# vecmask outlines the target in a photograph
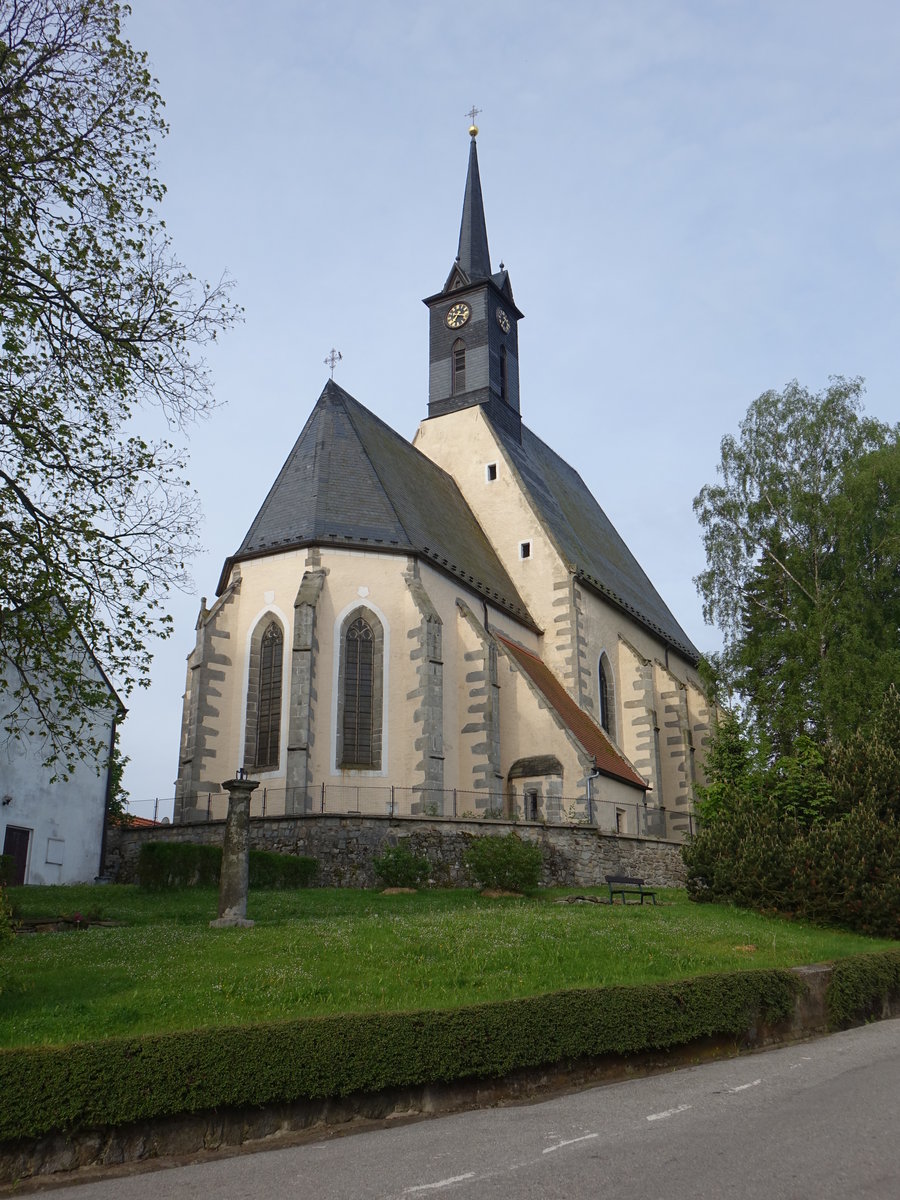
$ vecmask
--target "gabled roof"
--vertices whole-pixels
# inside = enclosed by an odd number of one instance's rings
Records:
[[[494,634],[504,647],[528,676],[578,742],[593,759],[596,769],[603,774],[646,792],[648,784],[613,746],[603,729],[590,718],[571,697],[552,672],[539,657],[499,634]]]
[[[555,544],[577,578],[643,625],[695,665],[699,658],[698,652],[578,473],[526,426],[521,426],[521,444],[492,421],[492,427],[508,453],[527,493]]]
[[[307,422],[238,550],[225,563],[217,594],[225,588],[233,563],[311,544],[371,549],[416,554],[481,594],[484,598],[534,629],[534,621],[451,476],[445,472],[330,379],[326,385]]]

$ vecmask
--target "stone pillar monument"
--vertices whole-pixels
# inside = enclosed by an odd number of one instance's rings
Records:
[[[224,840],[220,882],[218,919],[209,922],[213,928],[238,927],[252,927],[254,922],[246,918],[249,869],[249,814],[251,793],[259,786],[259,782],[245,778],[243,770],[239,770],[236,778],[223,782],[222,786],[229,794],[229,801]]]

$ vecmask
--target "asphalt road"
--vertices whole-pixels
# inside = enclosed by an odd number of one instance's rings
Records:
[[[213,1196],[218,1200],[267,1200],[285,1197],[315,1200],[542,1200],[792,1200],[898,1200],[900,1196],[900,1020],[892,1020],[791,1047],[585,1091],[533,1105],[479,1111],[272,1150],[53,1190],[54,1200],[169,1200]]]

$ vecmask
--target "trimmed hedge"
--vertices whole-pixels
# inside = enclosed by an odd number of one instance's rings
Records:
[[[187,843],[152,842],[142,846],[138,861],[137,874],[139,885],[146,890],[158,890],[196,886],[216,886],[219,880],[222,852],[221,847]],[[284,855],[263,851],[249,850],[249,887],[265,890],[308,886],[318,869],[317,860],[308,857]]]
[[[54,1131],[109,1126],[227,1106],[264,1105],[474,1078],[499,1077],[518,1069],[613,1053],[625,1054],[670,1047],[715,1034],[741,1036],[756,1019],[775,1022],[791,1014],[800,982],[789,971],[773,970],[714,975],[664,984],[570,991],[449,1011],[341,1015],[254,1026],[196,1030],[59,1047],[36,1047],[0,1051],[0,1139],[35,1137]]]
[[[218,883],[222,854],[221,847],[184,843],[153,842],[144,844],[141,848],[137,866],[137,878],[140,888],[153,891],[192,886],[214,886]]]
[[[249,850],[249,887],[264,890],[288,889],[308,887],[318,870],[318,862],[313,857],[285,855],[265,851]]]
[[[827,1003],[831,1024],[836,1028],[858,1022],[880,1017],[887,1003],[900,1001],[900,950],[854,956],[835,962],[827,995]]]

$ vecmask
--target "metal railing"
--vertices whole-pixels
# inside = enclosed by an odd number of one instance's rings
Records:
[[[540,796],[456,789],[437,789],[324,782],[314,788],[257,788],[251,796],[251,818],[326,815],[514,822],[554,826],[595,827],[608,834],[678,842],[685,841],[697,831],[697,817],[687,809],[668,809],[635,802],[622,802],[574,797]],[[183,822],[225,820],[228,799],[227,793],[202,792],[183,807]],[[173,820],[180,809],[178,800],[129,801],[132,814],[154,820]]]

